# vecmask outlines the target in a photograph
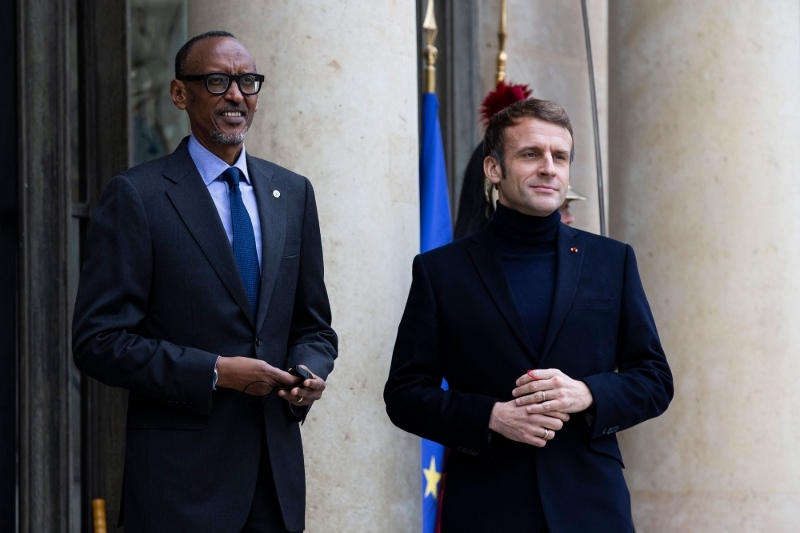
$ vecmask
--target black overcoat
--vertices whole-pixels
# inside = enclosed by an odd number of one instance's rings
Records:
[[[257,316],[253,317],[231,247],[211,197],[188,152],[186,138],[172,155],[135,167],[114,178],[104,190],[89,226],[73,325],[73,354],[78,369],[106,384],[129,390],[122,517],[126,532],[165,531],[220,532],[239,531],[247,519],[256,485],[263,426],[284,520],[289,531],[304,529],[305,477],[299,422],[305,414],[274,394],[264,400],[229,389],[211,390],[217,355],[257,357],[282,370],[301,364],[326,379],[337,355],[337,337],[332,329],[329,303],[323,279],[323,261],[317,211],[310,181],[275,164],[247,155],[248,170],[257,199],[262,231],[262,277]]]
[[[443,498],[442,531],[488,532],[526,530],[526,521],[539,504],[531,500],[538,497],[551,533],[625,533],[633,530],[629,494],[622,472],[623,463],[615,434],[664,412],[673,396],[672,377],[639,276],[633,249],[628,245],[560,224],[557,236],[556,286],[549,324],[541,354],[533,347],[506,280],[491,225],[470,237],[416,257],[413,264],[413,282],[399,329],[384,397],[390,419],[402,429],[450,447]],[[513,442],[487,430],[494,402],[511,400],[515,381],[531,368],[555,368],[588,384],[596,402],[590,412],[576,413],[543,449]],[[443,377],[449,384],[448,392],[439,388]]]

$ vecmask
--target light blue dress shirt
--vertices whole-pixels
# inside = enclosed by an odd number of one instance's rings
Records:
[[[228,182],[219,179],[223,172],[228,169],[229,165],[208,150],[191,135],[188,144],[188,151],[213,200],[230,243],[233,244],[233,232],[230,205],[230,192]],[[241,181],[239,185],[243,202],[248,213],[253,227],[259,265],[260,268],[262,262],[262,252],[261,229],[256,197],[250,180],[246,162],[246,151],[243,145],[240,156],[233,166],[239,169],[243,174],[245,181]],[[216,391],[217,369],[215,364],[212,388]]]
[[[233,232],[230,205],[230,192],[228,183],[219,179],[223,172],[228,169],[229,165],[208,150],[191,135],[188,144],[188,150],[214,202],[231,246],[233,242]],[[246,162],[246,150],[243,145],[240,156],[233,166],[241,171],[245,179],[239,185],[242,195],[242,199],[252,222],[258,259],[260,268],[262,261],[262,246],[260,221],[256,197],[250,180]]]

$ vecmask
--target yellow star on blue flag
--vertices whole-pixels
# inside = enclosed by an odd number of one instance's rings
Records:
[[[426,482],[426,486],[423,498],[425,498],[432,494],[434,499],[438,498],[438,485],[443,474],[437,470],[435,456],[431,456],[429,466],[427,469],[423,468],[423,472]]]

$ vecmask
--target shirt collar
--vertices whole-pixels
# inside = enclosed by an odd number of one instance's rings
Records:
[[[228,164],[212,153],[191,135],[188,144],[188,151],[203,180],[207,187],[218,178],[223,172],[229,168]],[[243,144],[242,149],[239,157],[233,166],[239,169],[243,175],[245,180],[249,185],[250,181],[246,161],[246,150]]]

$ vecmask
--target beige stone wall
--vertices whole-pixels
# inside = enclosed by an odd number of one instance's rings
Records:
[[[391,426],[381,397],[396,332],[410,283],[412,259],[418,249],[418,136],[415,7],[408,0],[346,0],[335,2],[320,0],[225,3],[197,0],[190,2],[189,20],[190,36],[215,28],[233,32],[250,49],[267,81],[260,94],[259,111],[246,142],[248,151],[308,176],[315,186],[325,253],[326,281],[333,308],[334,326],[340,337],[340,356],[324,397],[313,409],[303,431],[308,481],[307,532],[410,532],[419,529],[419,440]]]
[[[576,152],[571,171],[571,186],[590,198],[587,202],[572,202],[571,209],[576,218],[575,227],[599,233],[599,214],[593,129],[587,60],[581,6],[579,0],[508,0],[507,81],[529,84],[533,90],[533,97],[557,101],[567,110],[573,125]],[[605,177],[608,184],[608,91],[607,64],[608,0],[589,0],[587,4],[589,16],[601,138],[601,152]],[[501,0],[480,0],[479,5],[479,63],[481,99],[494,88],[498,47],[499,16]]]
[[[639,533],[794,532],[800,529],[800,333],[800,247],[798,243],[800,107],[800,4],[786,0],[765,2],[612,0],[610,4],[611,214],[612,236],[631,243],[637,251],[641,273],[675,378],[677,396],[665,416],[621,434],[635,516]]]

